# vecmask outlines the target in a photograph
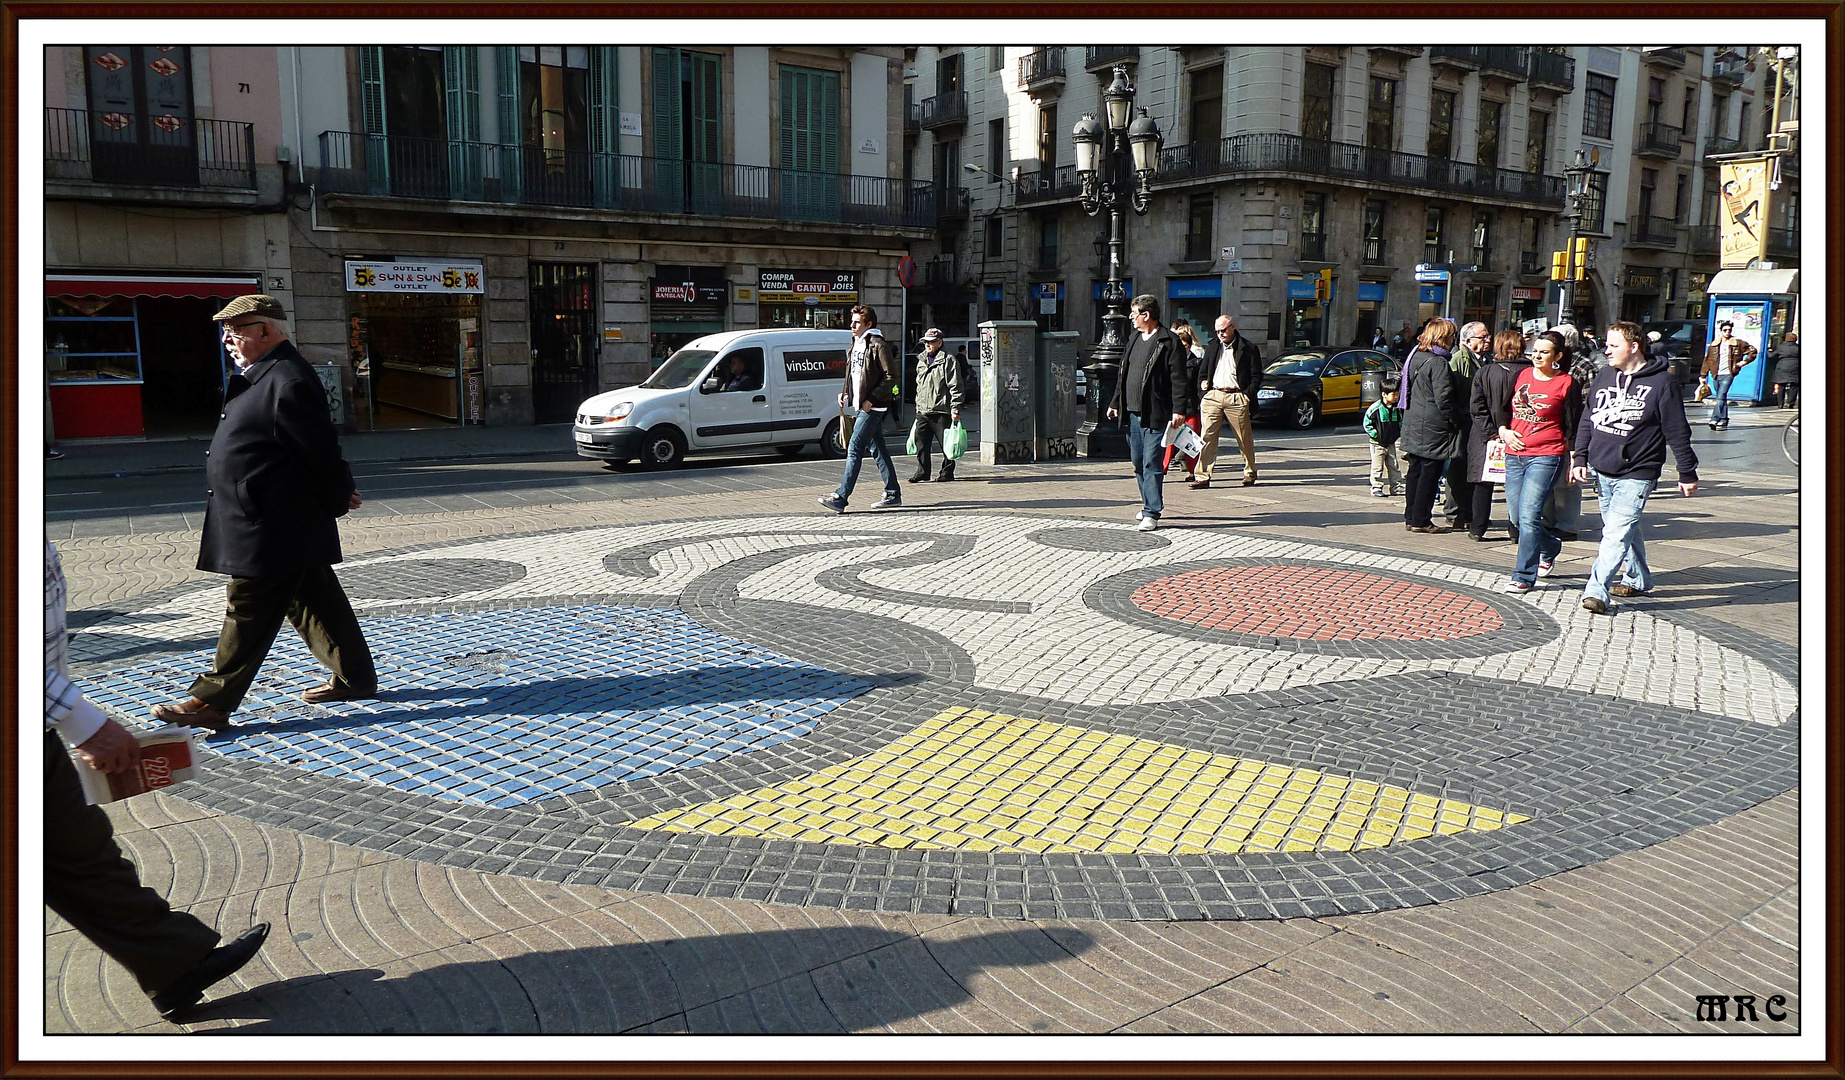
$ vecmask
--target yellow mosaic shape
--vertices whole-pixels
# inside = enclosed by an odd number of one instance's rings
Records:
[[[899,848],[1174,854],[1364,850],[1440,834],[1492,830],[1530,818],[1320,771],[1233,757],[1049,722],[957,708],[945,711],[873,754],[785,783],[643,818],[633,827]]]

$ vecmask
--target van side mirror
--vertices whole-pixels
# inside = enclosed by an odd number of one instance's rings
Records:
[[[721,386],[720,381],[715,375],[704,380],[701,385],[701,392],[705,394],[709,394],[717,392]]]

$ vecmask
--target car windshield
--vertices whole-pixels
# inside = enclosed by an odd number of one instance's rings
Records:
[[[688,349],[679,350],[670,357],[648,378],[639,385],[643,388],[662,388],[675,389],[689,386],[717,354],[711,350]]]
[[[1266,367],[1265,372],[1270,375],[1300,375],[1317,376],[1326,362],[1326,357],[1319,354],[1299,353],[1281,355]]]

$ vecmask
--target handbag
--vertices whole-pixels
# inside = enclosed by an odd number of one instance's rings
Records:
[[[1488,440],[1485,447],[1485,459],[1482,471],[1481,482],[1503,483],[1506,476],[1506,449],[1503,441],[1496,437]]]
[[[964,425],[957,421],[948,430],[943,439],[943,451],[946,457],[951,460],[959,460],[964,454],[967,447],[967,433]]]
[[[1712,391],[1706,382],[1700,381],[1697,386],[1694,396],[1694,401],[1701,402],[1711,396]]]
[[[913,424],[910,430],[906,447],[906,454],[910,456],[916,456],[918,453],[918,438],[920,423],[920,417]]]

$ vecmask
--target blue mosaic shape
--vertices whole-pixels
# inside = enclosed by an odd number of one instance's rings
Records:
[[[719,761],[809,734],[822,716],[871,688],[869,684],[710,631],[675,609],[567,607],[379,617],[362,623],[381,678],[377,699],[314,706],[299,701],[299,693],[326,680],[325,672],[290,628],[285,626],[228,733],[209,738],[210,749],[230,757],[270,762],[461,802],[503,808]],[[139,720],[154,705],[174,700],[212,662],[209,651],[145,662],[85,681],[86,695],[97,705]]]

